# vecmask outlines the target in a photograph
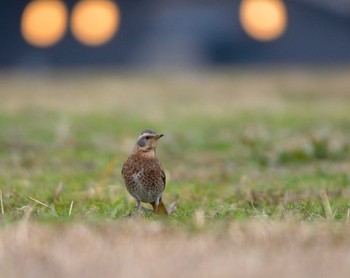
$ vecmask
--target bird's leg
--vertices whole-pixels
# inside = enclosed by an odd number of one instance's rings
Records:
[[[136,211],[138,211],[140,209],[141,205],[141,201],[139,197],[136,197],[137,204],[136,207]]]
[[[153,211],[151,210],[146,208],[141,205],[141,201],[139,197],[136,198],[137,203],[135,211],[138,212],[138,211],[142,211],[143,213],[147,213]]]

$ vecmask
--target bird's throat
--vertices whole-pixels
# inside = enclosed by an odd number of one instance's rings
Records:
[[[155,149],[144,150],[140,149],[135,149],[134,152],[135,155],[145,158],[150,159],[152,159],[156,157],[156,154]]]

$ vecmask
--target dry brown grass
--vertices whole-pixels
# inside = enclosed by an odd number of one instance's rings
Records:
[[[258,221],[232,223],[222,231],[199,233],[190,233],[183,231],[176,231],[158,222],[143,222],[140,218],[102,227],[79,224],[59,226],[39,225],[22,222],[0,231],[0,277],[294,277],[349,277],[350,248],[350,239],[346,236],[350,231],[350,225],[320,223],[314,224],[306,223]]]

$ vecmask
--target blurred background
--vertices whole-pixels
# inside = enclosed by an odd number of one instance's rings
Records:
[[[245,64],[321,64],[348,63],[350,59],[350,0],[344,0],[179,0],[175,1],[135,0],[81,0],[18,0],[2,2],[0,11],[1,35],[0,54],[0,67],[5,68],[40,67],[99,66],[153,67],[160,66],[189,66],[194,67]]]

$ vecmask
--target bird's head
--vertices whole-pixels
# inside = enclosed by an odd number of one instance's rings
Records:
[[[155,132],[151,130],[144,130],[140,135],[138,138],[134,148],[134,153],[139,152],[146,153],[150,152],[154,153],[156,148],[158,139],[164,136],[162,135],[164,134],[158,134]]]

